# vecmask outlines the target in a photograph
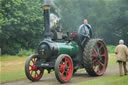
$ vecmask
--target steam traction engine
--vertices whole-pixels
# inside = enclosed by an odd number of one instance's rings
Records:
[[[41,42],[40,43],[38,47],[38,54],[29,56],[25,64],[25,72],[28,79],[32,81],[38,81],[43,76],[44,70],[47,70],[49,74],[53,69],[55,71],[55,75],[58,81],[62,83],[67,82],[71,79],[72,75],[77,71],[77,69],[85,68],[87,72],[90,76],[98,76],[103,75],[106,69],[108,61],[108,54],[107,49],[103,40],[99,39],[91,39],[92,35],[91,29],[88,26],[89,33],[87,36],[85,31],[85,33],[83,33],[81,32],[82,26],[78,29],[78,32],[70,34],[64,35],[62,34],[61,38],[58,39],[58,37],[56,40],[52,39],[51,35],[50,26],[50,20],[49,22],[50,16],[49,17],[50,11],[50,0],[45,0],[43,7],[44,11],[44,28],[45,26],[44,40]]]

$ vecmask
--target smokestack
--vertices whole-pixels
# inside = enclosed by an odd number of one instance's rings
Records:
[[[44,10],[44,25],[45,29],[44,36],[46,38],[51,38],[50,27],[50,8],[53,2],[51,1],[53,0],[44,0],[43,8]]]

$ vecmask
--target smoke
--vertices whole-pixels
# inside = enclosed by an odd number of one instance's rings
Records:
[[[61,18],[61,12],[60,14],[61,11],[56,5],[54,2],[56,0],[51,0],[51,4],[54,8],[56,13],[57,13],[60,18]]]
[[[51,29],[54,25],[54,23],[56,23],[60,21],[60,18],[56,15],[54,13],[50,13],[50,27]]]
[[[55,11],[58,15],[61,19],[61,12],[60,14],[61,10],[54,4]]]
[[[56,23],[60,21],[61,19],[61,13],[60,15],[61,10],[58,8],[54,2],[54,0],[51,0],[51,4],[53,9],[50,14],[50,28],[54,26],[54,23]]]

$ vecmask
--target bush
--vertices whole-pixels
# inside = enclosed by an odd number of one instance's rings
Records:
[[[107,45],[108,53],[114,53],[115,49],[116,46],[112,45]]]
[[[33,54],[34,54],[36,53],[32,50],[24,50],[26,49],[19,51],[17,54],[17,56],[29,56]]]

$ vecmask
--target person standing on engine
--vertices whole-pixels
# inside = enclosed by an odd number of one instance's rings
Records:
[[[81,30],[81,33],[85,35],[87,37],[89,37],[89,30],[87,26],[87,25],[89,26],[91,25],[88,25],[88,23],[87,19],[86,19],[82,22],[84,23],[80,26]]]
[[[81,37],[80,36],[81,45],[84,46],[85,46],[85,44],[91,37],[92,39],[92,36],[91,25],[88,24],[88,20],[86,19],[84,19],[82,26],[81,24],[78,30],[78,34],[79,33]]]
[[[117,59],[118,64],[119,62],[119,66],[120,76],[123,76],[123,71],[122,71],[124,68],[124,75],[128,75],[127,74],[126,62],[128,54],[128,49],[126,45],[124,45],[124,41],[123,40],[119,40],[119,45],[116,46],[115,52]]]

